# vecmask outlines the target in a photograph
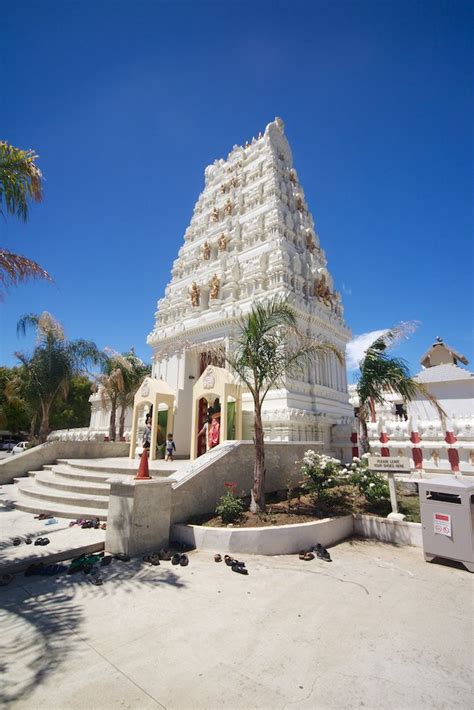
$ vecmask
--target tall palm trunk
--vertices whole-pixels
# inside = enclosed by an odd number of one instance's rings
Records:
[[[42,411],[42,419],[39,432],[39,442],[44,443],[47,439],[49,432],[49,421],[52,399],[49,399],[42,401],[41,405]]]
[[[111,398],[111,409],[109,427],[109,441],[116,441],[116,423],[117,403],[115,398]]]
[[[367,422],[365,414],[361,408],[359,412],[360,434],[360,447],[363,453],[368,453],[370,446],[369,446]]]
[[[256,401],[254,403],[255,410],[254,417],[254,435],[255,451],[254,478],[253,487],[251,493],[251,501],[250,508],[251,512],[265,511],[265,465],[264,440],[264,433],[261,412],[261,407],[260,402]]]
[[[119,420],[119,441],[123,441],[124,440],[125,418],[127,406],[124,403],[121,407],[120,415]]]

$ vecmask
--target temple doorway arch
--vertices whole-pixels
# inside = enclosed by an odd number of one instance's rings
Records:
[[[157,445],[166,439],[167,433],[173,432],[175,397],[174,392],[168,384],[162,380],[146,377],[135,396],[134,401],[129,458],[135,458],[135,450],[141,443],[141,435],[139,438],[139,423],[143,414],[151,416],[150,460],[156,460]]]
[[[241,388],[227,369],[209,364],[193,387],[193,396],[191,446],[191,460],[201,455],[214,446],[226,440],[233,439],[242,439],[242,421]]]

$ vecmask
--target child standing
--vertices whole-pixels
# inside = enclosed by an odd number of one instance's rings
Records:
[[[173,461],[173,454],[176,450],[176,448],[175,444],[173,440],[173,434],[169,432],[168,437],[166,443],[166,450],[165,461]]]

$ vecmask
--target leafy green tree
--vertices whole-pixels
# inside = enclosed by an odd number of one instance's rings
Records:
[[[14,434],[29,431],[31,420],[31,413],[27,403],[22,399],[14,395],[10,392],[11,388],[11,384],[16,378],[18,368],[0,367],[0,428],[11,432]]]
[[[89,400],[93,385],[92,379],[84,375],[79,375],[73,377],[70,383],[68,393],[64,400],[56,399],[53,404],[50,417],[50,424],[52,429],[75,428],[85,427],[89,426],[91,409]]]
[[[151,374],[151,365],[143,363],[143,361],[135,355],[133,348],[129,352],[122,355],[131,366],[130,369],[126,369],[123,374],[124,386],[119,395],[118,402],[120,406],[119,427],[119,439],[121,442],[124,438],[125,418],[127,409],[133,406],[134,398],[137,391],[144,379]]]
[[[342,356],[337,348],[331,343],[307,338],[298,331],[296,313],[288,303],[279,297],[268,301],[254,305],[251,311],[240,323],[240,331],[235,343],[225,357],[230,367],[245,385],[253,398],[254,408],[254,433],[255,455],[253,487],[251,493],[251,512],[265,511],[265,464],[264,433],[262,417],[262,406],[270,389],[280,386],[285,380],[299,375],[307,364],[316,357],[333,353],[342,364]]]
[[[357,391],[359,399],[359,418],[361,429],[362,448],[367,451],[369,447],[367,423],[376,421],[376,404],[381,405],[385,403],[387,394],[398,393],[405,403],[413,400],[420,394],[432,403],[441,418],[446,417],[445,412],[423,384],[418,382],[411,377],[407,364],[403,359],[389,356],[386,352],[413,329],[413,324],[407,323],[400,323],[375,340],[367,350],[364,357],[359,364],[360,374],[357,384]]]
[[[38,156],[31,150],[24,150],[16,148],[4,141],[0,141],[0,216],[4,217],[7,213],[27,221],[30,201],[40,202],[42,198],[42,174],[35,162]],[[16,254],[0,247],[0,300],[4,297],[8,285],[15,285],[30,278],[38,278],[51,280],[50,275],[36,262],[24,256]]]
[[[18,332],[24,334],[28,328],[35,328],[38,341],[32,355],[15,353],[21,364],[19,376],[16,381],[16,393],[23,396],[36,397],[38,401],[41,423],[39,431],[40,443],[46,441],[50,428],[50,416],[52,405],[56,399],[63,399],[67,396],[70,384],[74,376],[84,373],[89,365],[99,365],[104,358],[93,342],[80,339],[71,342],[66,339],[62,326],[49,313],[45,312],[39,316],[31,314],[22,317],[17,326]]]

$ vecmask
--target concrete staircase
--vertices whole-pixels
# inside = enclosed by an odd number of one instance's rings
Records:
[[[68,459],[60,459],[54,464],[44,465],[42,470],[29,472],[27,477],[15,478],[16,490],[15,508],[24,511],[38,513],[43,512],[66,518],[98,518],[105,521],[107,517],[110,487],[106,482],[110,476],[118,474],[129,476],[136,476],[136,467],[127,469],[122,466],[114,466],[96,459],[91,461]],[[152,471],[153,476],[160,475],[169,476],[170,470]]]

